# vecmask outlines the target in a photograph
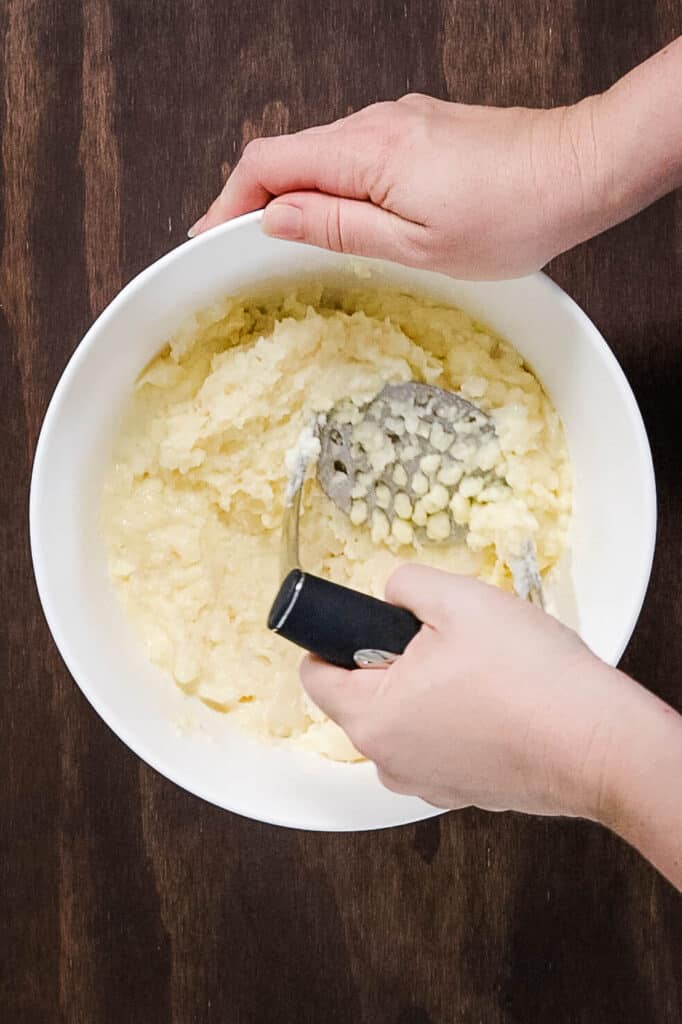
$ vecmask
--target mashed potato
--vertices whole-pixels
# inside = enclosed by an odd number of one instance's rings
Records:
[[[439,546],[373,536],[367,524],[355,525],[329,501],[312,478],[305,485],[301,526],[302,564],[310,571],[379,597],[394,566],[409,559],[476,576],[505,588],[512,586],[507,557],[532,537],[541,570],[546,575],[557,562],[565,545],[572,500],[571,474],[560,420],[535,376],[512,347],[460,311],[400,293],[359,291],[340,294],[318,287],[270,300],[233,300],[197,317],[178,334],[141,374],[117,443],[104,494],[103,523],[115,587],[153,662],[169,673],[183,690],[263,736],[282,738],[338,760],[358,757],[345,735],[307,700],[297,677],[300,651],[266,629],[266,617],[277,590],[283,500],[287,479],[287,457],[313,412],[326,411],[347,395],[360,404],[377,395],[386,381],[419,380],[461,393],[493,416],[501,450],[493,486],[462,480],[456,520],[468,526],[467,540]]]

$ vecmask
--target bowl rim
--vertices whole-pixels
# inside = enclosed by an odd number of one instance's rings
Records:
[[[88,352],[96,342],[101,329],[134,294],[144,288],[148,281],[185,256],[188,251],[215,239],[216,235],[227,235],[249,223],[260,223],[264,211],[258,210],[226,222],[177,246],[157,259],[130,280],[97,316],[71,354],[52,394],[44,415],[34,453],[29,492],[29,539],[34,578],[44,617],[60,656],[77,687],[108,728],[138,757],[161,775],[188,792],[220,808],[250,819],[277,826],[309,831],[332,832],[370,831],[410,824],[444,814],[445,810],[424,803],[418,814],[375,825],[315,825],[290,818],[258,814],[208,793],[201,784],[188,783],[178,777],[178,773],[147,747],[143,739],[133,733],[90,683],[86,673],[80,671],[77,646],[62,625],[48,594],[48,575],[41,553],[40,524],[40,496],[48,439],[58,421],[71,382]],[[657,518],[656,482],[650,443],[640,409],[623,369],[600,331],[577,302],[543,271],[528,275],[568,306],[582,330],[588,333],[608,365],[623,401],[639,435],[642,459],[645,508],[642,535],[646,537],[645,570],[639,579],[632,614],[623,627],[621,641],[612,661],[614,665],[619,662],[633,634],[642,609],[650,581],[656,544]]]

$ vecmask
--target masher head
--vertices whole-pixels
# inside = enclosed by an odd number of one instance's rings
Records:
[[[336,404],[318,429],[321,449],[317,464],[317,476],[322,489],[341,511],[350,516],[354,502],[364,502],[369,516],[379,507],[390,521],[401,512],[406,500],[413,506],[438,484],[448,492],[448,504],[464,474],[476,472],[477,458],[483,447],[498,444],[492,418],[473,403],[451,392],[420,382],[387,384],[367,405],[358,406],[348,398]]]

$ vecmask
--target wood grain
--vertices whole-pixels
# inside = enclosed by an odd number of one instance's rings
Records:
[[[232,167],[245,140],[328,120],[373,101],[415,90],[469,102],[543,104],[566,103],[605,86],[682,30],[680,0],[625,4],[610,0],[332,0],[323,4],[307,0],[4,0],[0,5],[0,155],[0,302],[2,443],[0,447],[0,1020],[28,1024],[337,1022],[341,1024],[535,1024],[674,1024],[682,1017],[682,913],[675,893],[632,850],[594,825],[465,811],[412,827],[372,834],[328,836],[278,830],[219,811],[184,793],[139,762],[106,728],[80,695],[61,663],[43,621],[32,581],[26,525],[27,494],[32,456],[43,411],[67,359],[89,323],[126,280],[179,241]],[[637,218],[555,261],[550,271],[600,325],[630,377],[650,430],[659,484],[659,544],[651,591],[623,666],[682,709],[682,478],[676,441],[682,429],[682,200],[675,194]]]

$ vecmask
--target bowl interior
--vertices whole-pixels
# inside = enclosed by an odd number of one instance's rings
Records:
[[[36,579],[48,623],[65,662],[88,699],[113,730],[141,757],[179,785],[217,804],[256,819],[311,829],[364,829],[408,822],[438,813],[421,801],[392,794],[381,788],[370,765],[339,765],[310,755],[257,743],[235,730],[228,719],[189,699],[148,663],[110,585],[99,524],[100,493],[116,429],[138,373],[186,317],[229,294],[300,277],[322,278],[355,286],[402,287],[456,304],[509,339],[535,369],[562,417],[575,473],[575,509],[569,570],[572,583],[555,594],[558,610],[601,658],[616,664],[634,628],[649,578],[655,532],[655,495],[650,450],[636,402],[617,362],[593,325],[570,298],[542,275],[501,283],[463,282],[390,264],[347,257],[263,236],[258,213],[223,226],[176,249],[131,282],[95,322],[69,363],[48,410],[36,454],[31,495],[31,539]]]

